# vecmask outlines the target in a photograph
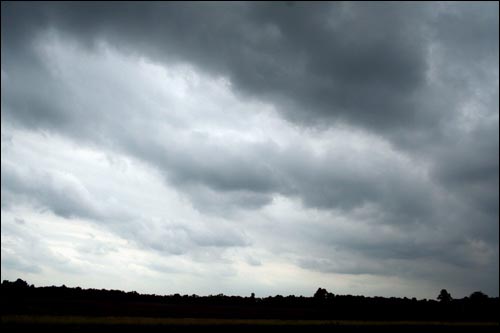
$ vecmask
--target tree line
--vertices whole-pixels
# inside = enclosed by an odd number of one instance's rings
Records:
[[[141,294],[134,291],[126,292],[119,290],[71,288],[64,286],[37,287],[19,279],[12,282],[4,280],[1,285],[1,300],[2,314],[44,314],[67,315],[137,316],[160,317],[199,317],[222,318],[267,318],[292,319],[417,320],[482,321],[498,321],[499,298],[489,296],[479,291],[473,293],[467,297],[456,299],[444,288],[437,294],[435,299],[426,299],[387,297],[371,297],[348,295],[339,295],[329,292],[321,287],[310,297],[289,295],[285,296],[280,295],[256,298],[254,293],[246,297],[220,294],[206,296],[173,294],[169,295]]]

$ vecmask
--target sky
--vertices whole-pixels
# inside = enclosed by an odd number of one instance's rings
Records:
[[[499,2],[340,2],[208,3],[186,2],[59,3],[1,2],[1,280],[21,278],[36,285],[61,285],[125,290],[159,294],[294,295],[312,296],[319,286],[335,294],[435,298],[444,287],[457,299],[478,291],[497,297],[499,289]]]

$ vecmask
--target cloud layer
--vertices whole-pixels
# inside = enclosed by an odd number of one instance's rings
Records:
[[[445,287],[462,296],[478,289],[498,296],[498,133],[498,3],[419,4],[293,3],[123,3],[66,4],[8,3],[2,7],[2,217],[2,278],[28,274],[34,280],[49,283],[58,270],[65,272],[65,281],[86,284],[70,272],[81,272],[91,257],[103,264],[90,269],[107,284],[116,277],[106,267],[118,257],[121,271],[129,269],[133,276],[122,288],[141,289],[137,279],[147,276],[157,292],[167,293],[160,280],[176,280],[175,287],[190,293],[189,285],[199,292],[311,293],[320,285],[337,292],[430,296]],[[67,239],[75,238],[79,227],[114,241],[113,246],[84,239],[65,246],[61,260],[60,243],[50,230],[68,225]],[[45,250],[24,249],[27,242],[38,244]],[[41,234],[35,231],[41,222],[46,230]],[[32,252],[46,253],[42,261]],[[211,276],[209,284],[198,276]]]

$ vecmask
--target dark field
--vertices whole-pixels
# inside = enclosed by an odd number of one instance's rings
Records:
[[[494,332],[498,331],[499,324],[492,322],[438,322],[396,321],[392,322],[374,321],[312,320],[245,319],[178,318],[119,317],[58,316],[7,315],[2,317],[2,332],[100,332],[195,332],[207,331],[228,332],[254,332],[260,330],[270,330],[276,332]]]

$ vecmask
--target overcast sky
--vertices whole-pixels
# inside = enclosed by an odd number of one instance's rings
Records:
[[[499,283],[499,2],[441,3],[311,3],[289,2],[261,3],[26,3],[1,2],[1,279],[21,278],[37,285],[61,285],[130,290],[149,293],[170,294],[310,295],[320,286],[334,293],[435,298],[443,287],[458,298],[479,290],[498,297]]]

